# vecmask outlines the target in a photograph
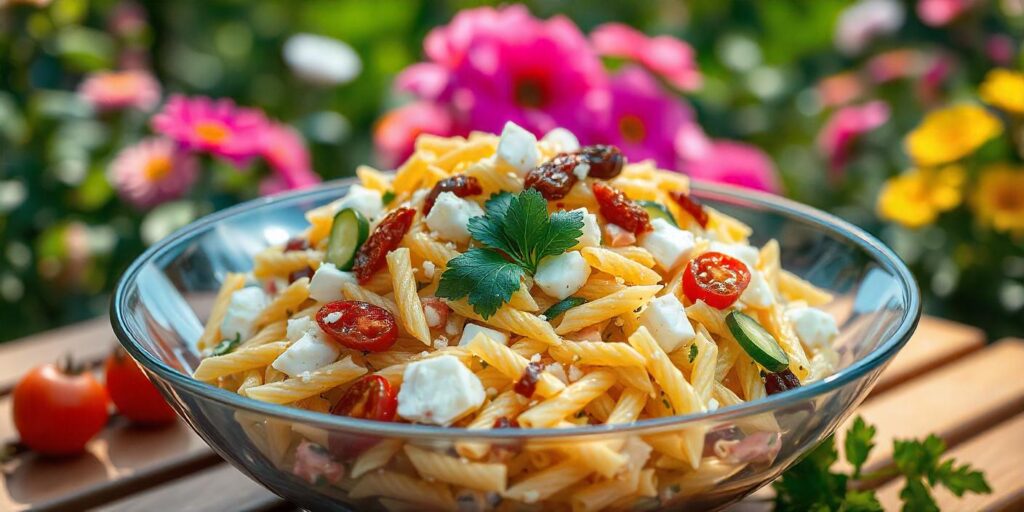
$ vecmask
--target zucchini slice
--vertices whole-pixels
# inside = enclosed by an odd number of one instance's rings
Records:
[[[333,264],[340,270],[349,270],[353,267],[355,255],[360,246],[365,242],[369,233],[369,224],[366,218],[353,208],[347,208],[342,210],[335,215],[328,240],[325,261]]]
[[[547,320],[551,321],[563,314],[570,309],[571,309],[587,302],[584,298],[576,297],[569,297],[552,305],[543,313]]]
[[[652,220],[656,218],[661,218],[665,220],[675,227],[679,227],[671,213],[665,205],[654,201],[644,200],[638,200],[637,202],[648,214]]]
[[[726,323],[730,331],[744,351],[756,362],[770,372],[778,372],[789,368],[789,358],[774,337],[752,317],[738,311],[731,311],[726,317]]]

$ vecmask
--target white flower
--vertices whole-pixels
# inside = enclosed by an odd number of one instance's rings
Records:
[[[849,55],[859,54],[876,37],[896,32],[903,25],[905,14],[903,6],[897,0],[862,0],[842,10],[838,18],[835,33],[835,44],[842,53]]]
[[[309,34],[297,34],[287,40],[283,49],[283,57],[286,63],[299,78],[318,85],[337,85],[349,82],[358,76],[361,71],[361,62],[357,53],[347,43],[328,37]]]

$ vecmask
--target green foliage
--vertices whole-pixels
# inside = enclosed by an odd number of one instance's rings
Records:
[[[953,459],[940,460],[946,448],[942,440],[932,434],[923,441],[894,441],[893,469],[861,476],[862,467],[874,446],[873,439],[876,429],[858,417],[847,431],[844,443],[845,459],[855,468],[852,475],[833,471],[832,466],[839,460],[833,438],[829,437],[773,484],[776,491],[775,508],[779,511],[812,511],[881,512],[882,508],[873,490],[857,490],[854,484],[884,476],[898,476],[904,478],[906,483],[900,494],[904,511],[938,511],[930,490],[941,484],[959,497],[966,492],[987,493],[991,491],[981,472],[971,469],[969,465],[956,466]]]

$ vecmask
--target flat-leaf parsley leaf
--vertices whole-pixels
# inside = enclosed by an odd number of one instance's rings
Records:
[[[583,216],[581,212],[557,211],[549,215],[546,201],[537,190],[529,189],[517,195],[504,192],[491,197],[485,204],[485,215],[469,219],[468,228],[472,237],[485,247],[472,249],[448,262],[448,268],[441,277],[436,296],[454,300],[467,297],[475,312],[485,319],[494,314],[519,289],[523,275],[535,273],[540,260],[547,256],[561,254],[575,245],[582,234]]]

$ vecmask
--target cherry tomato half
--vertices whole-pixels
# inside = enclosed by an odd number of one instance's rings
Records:
[[[377,352],[386,350],[394,344],[398,336],[398,331],[395,317],[388,311],[380,307],[361,301],[340,300],[324,304],[316,314],[316,320],[320,328],[339,344],[355,350]]]
[[[393,421],[397,407],[397,395],[387,379],[378,375],[367,375],[351,386],[342,396],[332,409],[331,414],[378,421]]]
[[[701,299],[708,305],[718,309],[724,309],[734,304],[748,285],[750,280],[750,272],[746,265],[737,259],[725,254],[711,251],[701,254],[689,262],[685,268],[682,285],[685,294],[693,303]]]
[[[120,414],[137,423],[150,424],[171,423],[177,416],[156,388],[146,377],[136,362],[124,350],[119,348],[107,358],[105,365],[105,380],[107,392]]]
[[[13,392],[13,413],[15,425],[23,442],[32,450],[47,455],[71,455],[81,452],[89,440],[102,430],[108,419],[107,395],[102,385],[88,372],[73,374],[53,364],[48,364],[30,370],[19,382]]]

